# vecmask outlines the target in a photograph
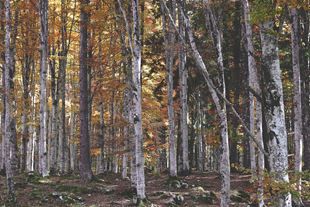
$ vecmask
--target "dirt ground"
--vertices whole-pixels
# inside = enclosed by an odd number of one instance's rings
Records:
[[[71,206],[108,207],[135,206],[135,200],[134,190],[130,187],[130,183],[129,179],[121,179],[120,175],[110,174],[97,175],[91,183],[87,184],[80,183],[78,177],[73,175],[64,177],[55,176],[43,179],[36,175],[31,173],[17,176],[15,180],[16,184],[17,198],[18,204],[13,206],[29,207],[40,206],[48,207],[63,206]],[[220,176],[216,173],[209,172],[203,173],[194,172],[190,175],[181,177],[177,180],[171,180],[166,174],[160,175],[154,175],[148,172],[146,178],[146,188],[147,198],[149,202],[146,206],[187,206],[191,207],[210,206],[219,206]],[[232,174],[231,178],[232,200],[231,206],[256,206],[253,202],[255,199],[255,183],[250,183],[250,175],[246,175]],[[4,204],[6,195],[5,178],[0,176],[0,207]]]

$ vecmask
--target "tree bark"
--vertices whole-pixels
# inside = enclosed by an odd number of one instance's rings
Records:
[[[288,170],[287,133],[285,123],[284,105],[283,98],[283,91],[281,77],[280,63],[278,53],[278,44],[274,29],[274,20],[268,20],[261,24],[261,39],[262,47],[263,69],[265,82],[264,86],[265,102],[265,113],[267,129],[267,132],[269,136],[268,145],[270,155],[269,158],[270,169],[274,174],[274,180],[280,182],[289,183]],[[278,195],[274,198],[275,206],[288,207],[292,206],[290,193],[282,193],[284,194]]]
[[[52,103],[52,107],[50,115],[51,115],[51,137],[49,137],[49,145],[50,147],[48,151],[49,155],[49,169],[52,174],[56,172],[57,166],[58,152],[57,154],[58,142],[58,132],[59,134],[58,127],[58,113],[59,93],[58,86],[56,78],[56,71],[55,73],[56,61],[54,60],[50,60],[49,62],[51,78],[51,87]],[[54,45],[52,45],[51,51],[51,55],[55,55],[55,50],[56,50]]]
[[[188,174],[190,170],[188,154],[188,126],[187,119],[188,109],[187,98],[188,88],[187,81],[188,73],[187,69],[185,65],[186,63],[186,59],[185,46],[181,43],[179,54],[179,74],[180,78],[179,82],[180,88],[181,109],[180,118],[181,131],[182,149],[182,173],[184,174]],[[184,20],[179,10],[179,32],[185,40],[185,33]],[[170,24],[173,24],[170,22],[169,20]]]
[[[48,49],[48,0],[40,0],[40,23],[41,27],[40,36],[40,55],[41,53],[40,60],[40,128],[39,151],[39,173],[44,177],[50,175],[47,167],[47,123],[48,119],[47,106],[47,88],[46,84],[47,74]]]
[[[5,3],[5,70],[5,82],[4,86],[5,102],[5,132],[4,136],[5,142],[5,152],[6,160],[5,158],[6,175],[8,194],[8,198],[9,202],[15,202],[16,200],[15,194],[15,190],[13,178],[14,175],[12,163],[13,160],[12,151],[14,143],[14,135],[13,131],[14,131],[13,127],[15,127],[13,114],[12,107],[13,101],[12,97],[13,95],[12,84],[11,86],[13,80],[10,74],[12,73],[13,68],[12,64],[11,41],[11,29],[12,31],[11,23],[12,19],[11,18],[11,11],[10,0],[6,0]]]
[[[87,10],[89,4],[89,0],[81,0],[80,17],[80,71],[79,75],[80,83],[80,178],[82,182],[89,182],[92,178],[91,164],[90,153],[90,144],[88,124],[88,117],[89,113],[88,108],[88,59],[87,55],[88,51],[88,31],[87,33],[88,27],[89,15]]]
[[[259,82],[257,69],[255,60],[254,55],[254,48],[252,40],[252,29],[250,23],[250,9],[248,0],[243,0],[243,7],[246,38],[246,46],[248,62],[249,78],[249,87],[255,90],[257,94],[261,95],[261,88]],[[254,95],[250,92],[249,96],[250,98],[250,108],[249,106],[250,114],[250,128],[252,133],[256,135],[262,148],[264,148],[263,138],[262,119],[262,104],[258,99],[254,100]],[[264,165],[265,167],[264,158],[264,154],[258,149],[258,179],[259,183],[258,190],[258,199],[260,207],[264,206],[263,193],[263,189]],[[256,161],[255,144],[252,140],[250,143],[251,163],[252,175],[255,176],[256,174]],[[256,126],[255,123],[255,114],[256,116]],[[256,102],[256,108],[254,107]]]
[[[215,90],[213,95],[211,94],[214,101],[220,118],[221,134],[221,160],[220,164],[221,184],[221,207],[229,206],[230,200],[230,168],[229,149],[228,128],[227,119],[226,104],[224,101],[222,104]],[[209,25],[207,22],[206,24],[210,32],[210,36],[213,40],[214,44],[215,44],[218,57],[217,58],[217,62],[220,72],[220,82],[222,90],[223,97],[221,98],[226,98],[226,91],[225,76],[223,59],[222,38],[222,34],[218,25],[219,24],[215,19],[213,12],[209,6],[209,0],[203,0],[206,7],[206,22],[209,21]]]
[[[297,174],[302,172],[302,165],[303,143],[303,127],[302,114],[301,91],[301,83],[300,70],[299,41],[298,22],[297,9],[292,7],[291,12],[292,23],[291,25],[292,29],[291,34],[292,59],[293,69],[294,96],[293,100],[294,112],[294,132],[295,154],[295,171]],[[301,191],[301,178],[298,179],[297,188],[300,193]]]
[[[203,143],[202,126],[202,118],[203,114],[201,108],[201,95],[200,88],[197,95],[197,107],[196,111],[197,111],[196,119],[197,127],[196,125],[197,137],[197,162],[198,170],[201,172],[205,171],[204,170],[204,160],[203,147],[204,147]]]
[[[59,73],[60,85],[59,89],[61,101],[60,111],[59,118],[60,123],[59,124],[59,139],[58,144],[59,142],[58,159],[58,166],[59,172],[63,174],[68,172],[69,162],[68,139],[66,135],[66,112],[65,108],[66,98],[66,76],[67,56],[68,48],[67,41],[68,37],[67,36],[67,28],[66,30],[67,19],[66,4],[64,0],[62,0],[61,3],[61,50],[59,53],[60,58],[59,61]]]
[[[135,155],[136,177],[136,184],[137,196],[138,200],[142,200],[146,198],[145,193],[145,186],[144,165],[143,142],[142,117],[142,99],[141,94],[142,96],[141,85],[141,52],[140,21],[138,5],[139,5],[138,0],[132,0],[133,24],[133,61],[132,59],[133,67],[133,115],[132,113],[134,126],[135,144]]]
[[[310,170],[310,130],[309,126],[310,124],[310,108],[309,103],[310,85],[310,81],[309,77],[310,71],[310,58],[307,54],[308,49],[309,51],[310,31],[309,33],[310,27],[309,13],[308,11],[304,9],[300,9],[299,15],[300,23],[305,26],[299,28],[300,34],[300,38],[302,43],[300,48],[301,50],[300,54],[301,56],[301,69],[302,77],[301,75],[302,81],[302,97],[303,105],[302,103],[303,121],[303,127],[304,149],[304,169],[306,170]]]
[[[166,75],[168,95],[168,120],[169,124],[168,128],[169,134],[169,164],[170,176],[174,177],[177,176],[177,167],[176,156],[175,133],[175,121],[173,103],[174,105],[173,96],[173,72],[174,54],[175,34],[173,26],[171,22],[166,23],[166,18],[164,9],[162,8],[163,31],[164,35],[165,43],[165,56],[166,60],[165,64],[166,64],[167,75]],[[176,18],[176,4],[175,0],[170,0],[170,11],[172,15],[174,22]]]
[[[23,105],[24,105],[22,113],[22,137],[21,164],[21,171],[26,171],[27,153],[27,148],[29,140],[29,126],[28,122],[29,120],[28,116],[30,104],[29,99],[29,81],[31,68],[31,59],[33,58],[28,55],[27,54],[24,58],[24,62],[22,70],[23,90]]]

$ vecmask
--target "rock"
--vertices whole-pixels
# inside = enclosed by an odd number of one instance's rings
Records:
[[[85,200],[82,197],[78,196],[74,195],[76,194],[70,193],[70,194],[58,192],[54,192],[50,195],[52,195],[52,197],[57,199],[64,203],[68,203],[70,204],[83,202]]]
[[[173,201],[176,203],[174,204],[181,205],[184,201],[184,197],[182,195],[178,195],[178,194],[174,196]]]
[[[172,180],[170,184],[169,185],[170,188],[177,188],[177,189],[181,188],[181,182],[178,180]]]
[[[190,186],[186,183],[184,182],[183,182],[181,184],[181,188],[186,189]]]
[[[193,191],[197,192],[198,193],[205,193],[205,191],[203,187],[199,186],[194,188],[193,187]]]
[[[247,193],[243,191],[237,191],[235,190],[231,192],[231,196],[230,197],[231,201],[241,203],[249,203],[250,201],[250,195]]]
[[[203,202],[210,204],[214,204],[217,198],[215,193],[212,191],[207,191],[207,192],[201,195],[200,200]]]
[[[193,196],[191,196],[194,201],[198,201],[208,204],[214,204],[217,199],[217,198],[216,194],[212,191],[205,191],[201,194],[191,195]]]
[[[129,177],[125,177],[125,178],[122,179],[126,181],[131,181]]]
[[[104,194],[108,195],[113,193],[115,191],[112,189],[111,189],[108,188],[104,189],[103,193],[104,191]]]

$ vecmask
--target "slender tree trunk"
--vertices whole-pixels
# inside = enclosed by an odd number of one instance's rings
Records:
[[[198,170],[201,172],[205,171],[204,170],[204,164],[203,149],[203,145],[202,128],[202,119],[201,102],[201,95],[199,90],[197,98],[197,110],[196,108],[197,114],[196,119],[197,127],[196,125],[197,137],[197,162]]]
[[[39,151],[39,173],[44,177],[50,175],[47,167],[47,123],[48,119],[47,108],[47,94],[46,81],[47,77],[48,45],[48,0],[40,0],[40,21],[41,25],[40,38],[40,51],[41,55],[40,64],[40,128]]]
[[[170,176],[174,177],[177,176],[177,166],[176,157],[175,134],[175,123],[173,103],[173,73],[174,53],[174,49],[175,37],[173,25],[169,20],[167,25],[166,23],[166,19],[164,10],[162,8],[163,30],[165,42],[165,52],[167,76],[166,77],[167,81],[168,99],[168,118],[169,124],[168,128],[169,134],[169,160]],[[175,0],[170,0],[170,11],[173,17],[175,22],[176,16],[176,4]]]
[[[80,179],[84,182],[89,182],[92,178],[91,164],[90,153],[90,143],[88,125],[88,117],[89,113],[88,108],[88,62],[87,54],[88,50],[88,32],[87,32],[89,17],[88,10],[87,6],[89,5],[89,0],[81,0],[80,21],[80,78],[80,135]]]
[[[265,84],[264,83],[265,105],[266,109],[265,112],[267,131],[269,138],[268,144],[270,156],[269,161],[271,171],[273,172],[275,181],[289,183],[288,170],[287,133],[285,123],[284,105],[283,98],[283,91],[281,77],[280,63],[278,53],[278,42],[273,30],[274,26],[273,20],[269,20],[261,24],[261,37],[262,49],[263,65]],[[275,206],[288,207],[292,206],[290,193],[282,193],[284,194],[278,195],[274,198]]]
[[[309,51],[310,31],[309,33],[310,28],[309,11],[305,9],[300,9],[299,12],[300,23],[304,26],[299,26],[300,37],[302,43],[300,48],[301,50],[300,54],[301,56],[301,70],[302,76],[301,76],[303,84],[302,91],[303,97],[302,95],[303,102],[302,106],[303,122],[303,131],[304,151],[304,170],[310,170],[310,127],[309,129],[310,121],[310,108],[309,104],[310,84],[310,80],[309,76],[310,72],[310,58],[307,54],[308,49]]]
[[[292,57],[293,71],[294,93],[293,103],[294,109],[294,132],[295,154],[295,173],[301,173],[302,169],[302,164],[303,142],[303,133],[302,135],[303,129],[302,114],[301,91],[300,65],[299,46],[299,41],[298,22],[297,9],[292,7],[291,11],[292,25],[291,37]],[[300,193],[301,191],[301,178],[298,179],[297,188]]]
[[[74,139],[75,132],[76,120],[76,116],[75,112],[72,111],[70,117],[70,142],[69,146],[70,150],[70,170],[73,172],[75,172],[77,168],[76,164],[77,158],[77,145]]]
[[[126,37],[124,32],[121,32],[120,40],[121,42],[122,62],[122,67],[125,77],[125,81],[126,87],[124,91],[123,98],[124,96],[123,109],[123,116],[126,121],[127,121],[127,125],[123,128],[124,142],[124,151],[122,163],[122,178],[126,178],[127,177],[128,169],[127,171],[128,166],[128,162],[130,149],[130,141],[132,138],[133,133],[132,132],[133,121],[132,120],[132,112],[131,114],[132,106],[132,89],[131,84],[132,86],[132,66],[131,61],[129,57],[129,54],[128,49],[126,45]],[[122,23],[126,28],[126,21],[122,22],[121,20],[120,23]],[[120,14],[122,13],[121,8],[120,10]]]
[[[50,112],[51,118],[51,135],[49,138],[49,145],[50,147],[48,151],[49,158],[49,169],[52,174],[56,172],[57,166],[58,152],[57,154],[58,138],[58,132],[59,134],[58,127],[58,107],[59,97],[58,86],[56,78],[56,73],[55,69],[56,65],[56,61],[54,59],[49,61],[49,66],[51,77],[51,87],[52,105],[51,114]],[[54,45],[53,44],[51,50],[50,54],[54,56],[56,51],[54,50],[56,50]]]
[[[141,94],[142,96],[141,83],[141,52],[140,21],[138,5],[139,5],[138,0],[132,0],[133,24],[133,62],[132,60],[133,66],[133,115],[132,113],[134,126],[135,144],[135,155],[136,177],[136,181],[137,197],[139,201],[145,199],[145,184],[144,165],[143,142],[142,117],[142,99]]]
[[[34,171],[35,157],[35,151],[37,144],[36,146],[37,141],[37,137],[36,126],[32,125],[30,125],[29,128],[30,135],[27,149],[27,158],[26,169],[29,173],[29,171]],[[35,82],[36,84],[35,77],[35,63],[36,62],[32,61],[31,84],[31,88],[30,93],[31,101],[32,105],[31,106],[32,112],[30,118],[31,120],[35,120],[36,116],[37,118],[36,102],[37,102],[35,94]]]
[[[221,207],[229,206],[230,198],[229,191],[230,193],[230,169],[229,148],[228,129],[226,107],[226,103],[221,103],[217,95],[215,93],[216,97],[212,97],[216,105],[218,104],[217,109],[220,119],[221,133],[221,156],[220,169],[220,173],[222,177],[221,184]],[[213,37],[214,44],[215,44],[218,57],[217,58],[217,62],[220,72],[221,78],[220,76],[223,97],[221,98],[226,98],[226,89],[224,69],[223,56],[222,41],[223,43],[222,37],[222,33],[219,28],[218,23],[215,19],[214,15],[209,5],[208,0],[204,0],[206,8],[206,21],[209,21],[209,30],[212,32],[209,37]],[[217,99],[218,103],[214,100]],[[208,27],[208,22],[207,25]]]
[[[27,152],[27,148],[29,140],[29,131],[28,116],[30,104],[29,101],[29,81],[31,68],[31,59],[33,58],[28,55],[26,55],[24,59],[24,62],[22,70],[23,90],[23,102],[22,121],[22,136],[21,165],[21,171],[25,171],[26,169]]]
[[[252,29],[250,23],[250,11],[249,4],[248,0],[243,0],[243,6],[246,38],[247,54],[248,59],[249,81],[249,85],[257,94],[261,95],[261,90],[259,82],[256,64],[254,57],[254,48],[252,40]],[[262,103],[259,101],[254,99],[254,95],[250,92],[250,108],[249,106],[250,114],[250,128],[252,133],[256,135],[260,143],[262,148],[264,148],[263,138],[262,119]],[[264,154],[258,149],[258,179],[259,183],[258,190],[258,199],[260,207],[264,206],[263,193],[263,189],[264,165],[265,167],[264,160]],[[256,175],[256,161],[255,146],[253,141],[250,142],[251,163],[252,175]],[[255,113],[256,115],[256,126],[255,123]],[[256,102],[256,111],[255,108],[255,100]]]
[[[187,117],[188,111],[187,98],[188,88],[187,81],[188,73],[187,69],[185,65],[186,63],[186,58],[185,47],[182,43],[180,47],[179,58],[179,65],[180,87],[180,95],[181,103],[180,124],[181,128],[182,150],[182,173],[188,174],[190,170],[189,164],[188,151],[188,128]],[[185,33],[184,20],[179,10],[179,32],[185,40]]]
[[[6,160],[5,158],[6,174],[8,194],[8,199],[11,203],[16,201],[14,184],[13,177],[14,176],[12,162],[13,160],[12,151],[14,143],[14,133],[13,135],[14,120],[12,108],[13,101],[12,100],[13,93],[11,84],[13,80],[10,74],[11,74],[13,69],[12,65],[11,40],[11,11],[10,0],[6,0],[5,3],[5,70],[4,90],[5,98],[5,131],[4,135],[5,143],[5,154]]]

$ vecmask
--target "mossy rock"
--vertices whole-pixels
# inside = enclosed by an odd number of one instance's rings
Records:
[[[136,195],[135,197],[134,195],[133,202],[137,207],[151,207],[152,205],[152,204],[149,200],[145,198],[146,199],[137,199]]]
[[[48,195],[45,194],[44,191],[43,191],[40,189],[34,188],[30,193],[31,200],[38,200],[42,202],[42,203],[50,201],[49,200]]]
[[[243,191],[233,191],[232,190],[231,195],[230,197],[231,201],[241,203],[249,203],[250,201],[250,195],[247,193]]]
[[[183,204],[184,202],[184,197],[182,195],[178,194],[172,194],[172,196],[170,200],[167,204],[169,207],[175,207]]]
[[[216,194],[212,191],[203,191],[203,193],[194,195],[191,196],[194,201],[197,201],[202,202],[206,204],[214,204],[216,202],[217,198]]]
[[[35,184],[39,184],[40,179],[42,179],[42,178],[38,173],[31,171],[32,172],[28,172],[26,175],[26,182]]]
[[[205,193],[206,192],[203,187],[199,186],[197,187],[195,187],[191,190],[198,193]]]
[[[97,186],[93,188],[93,192],[104,193],[102,194],[108,195],[113,194],[115,191],[113,189],[102,186]]]
[[[174,201],[177,205],[181,205],[184,201],[184,197],[181,195],[177,195],[179,194],[175,195],[173,199]]]
[[[168,184],[170,188],[174,188],[179,189],[181,188],[186,189],[189,187],[188,183],[185,182],[180,179],[181,178],[175,177],[170,177],[168,181]]]
[[[178,189],[181,188],[181,184],[182,185],[180,181],[176,180],[174,180],[170,182],[169,187],[170,188],[174,188]]]
[[[124,196],[128,198],[132,198],[137,195],[136,190],[136,189],[132,187],[120,193],[121,196]]]
[[[84,200],[83,198],[72,193],[60,192],[54,192],[51,194],[51,198],[52,197],[63,203],[70,204],[78,203],[82,203]]]

